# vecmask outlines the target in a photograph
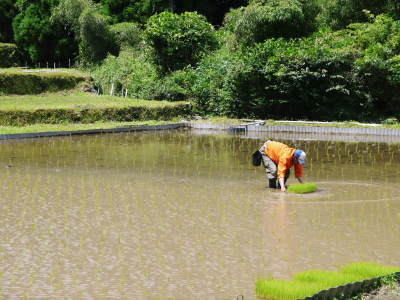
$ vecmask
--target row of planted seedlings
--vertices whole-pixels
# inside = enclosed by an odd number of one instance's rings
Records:
[[[256,292],[258,297],[265,298],[271,300],[292,300],[310,297],[317,294],[320,290],[325,290],[347,284],[368,280],[379,277],[383,277],[369,285],[365,285],[365,290],[360,290],[355,294],[338,294],[332,297],[336,299],[349,299],[364,292],[369,292],[384,284],[390,284],[398,279],[395,273],[400,272],[400,267],[385,266],[380,264],[368,262],[359,262],[340,267],[338,271],[314,270],[300,272],[294,275],[292,280],[280,280],[274,279],[258,280],[256,283]]]

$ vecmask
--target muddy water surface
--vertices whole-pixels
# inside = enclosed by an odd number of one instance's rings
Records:
[[[268,277],[289,278],[295,272],[316,268],[334,270],[340,265],[357,261],[372,261],[390,265],[400,265],[400,161],[399,144],[334,142],[286,140],[288,144],[305,150],[308,154],[308,162],[304,170],[306,181],[317,183],[319,191],[311,195],[284,194],[267,188],[263,168],[251,167],[249,155],[262,144],[262,139],[228,135],[197,135],[181,130],[176,132],[118,134],[0,142],[0,298],[13,299],[28,298],[159,299],[235,299],[239,294],[254,300],[256,279]],[[288,184],[296,182],[291,177]]]

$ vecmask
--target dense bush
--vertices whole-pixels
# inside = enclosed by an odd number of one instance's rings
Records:
[[[0,68],[17,66],[20,62],[20,54],[15,44],[1,43],[0,44]]]
[[[145,39],[149,45],[153,48],[153,55],[154,61],[162,73],[170,72],[181,69],[189,65],[195,65],[201,57],[216,46],[216,39],[214,29],[212,25],[208,23],[204,17],[196,13],[187,12],[179,15],[168,12],[164,12],[160,14],[152,16],[146,25],[145,34]]]
[[[156,69],[146,54],[127,50],[120,53],[118,57],[110,55],[104,60],[101,66],[97,68],[91,73],[97,85],[101,88],[102,92],[106,94],[110,93],[112,86],[114,86],[114,93],[123,93],[127,88],[130,97],[134,97],[142,99],[154,99],[154,90],[157,88],[158,76]]]
[[[128,50],[120,53],[121,54],[117,57],[111,55],[107,57],[99,68],[95,68],[92,75],[96,83],[101,89],[106,94],[110,93],[112,86],[114,87],[114,93],[123,95],[127,88],[129,97],[152,100],[167,100],[172,101],[189,99],[189,91],[191,70],[178,70],[164,77],[159,75],[155,66],[144,52],[134,52]]]
[[[322,0],[323,4],[323,10],[321,18],[325,24],[335,30],[344,28],[351,23],[366,22],[368,21],[368,12],[376,15],[385,13],[389,13],[396,17],[400,17],[400,2],[397,0]]]
[[[200,62],[195,71],[193,81],[191,87],[191,94],[194,98],[195,110],[198,114],[236,116],[236,111],[232,108],[239,101],[231,95],[233,86],[232,77],[235,74],[240,73],[244,66],[242,61],[242,57],[237,53],[231,53],[225,48],[223,48],[206,57]]]
[[[203,60],[197,68],[192,93],[199,110],[204,112],[238,117],[247,117],[328,120],[375,120],[390,116],[398,116],[400,111],[399,82],[400,23],[389,17],[383,15],[377,17],[373,23],[357,24],[348,29],[336,32],[322,32],[311,37],[297,40],[271,39],[236,53],[241,58],[233,58],[233,54],[225,55],[218,53]]]
[[[285,0],[271,0],[269,1],[253,1],[246,7],[233,10],[226,16],[225,21],[226,28],[234,33],[236,42],[240,45],[250,46],[256,43],[262,42],[269,38],[274,38],[283,37],[287,38],[304,36],[315,30],[315,19],[318,11],[315,1]]]
[[[145,23],[150,16],[154,14],[159,13],[168,9],[169,3],[164,0],[138,0],[134,1],[130,0],[101,0],[102,7],[106,15],[111,16],[113,23],[126,22],[132,22]]]
[[[124,23],[119,23],[115,24],[110,27],[110,31],[115,38],[116,43],[120,49],[125,48],[138,48],[143,39],[143,34],[142,30],[137,23],[122,22]]]

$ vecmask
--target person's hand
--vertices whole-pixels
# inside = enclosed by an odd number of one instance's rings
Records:
[[[285,187],[281,187],[281,192],[286,192],[286,191]]]

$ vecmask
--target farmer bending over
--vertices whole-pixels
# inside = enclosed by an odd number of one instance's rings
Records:
[[[295,172],[295,176],[301,184],[303,183],[302,172],[302,166],[305,162],[306,154],[304,151],[289,147],[283,143],[267,140],[259,150],[262,156],[263,165],[266,169],[266,174],[269,181],[269,188],[277,188],[277,178],[278,180],[278,186],[282,192],[286,192],[285,184],[290,175],[290,169],[294,164]]]

